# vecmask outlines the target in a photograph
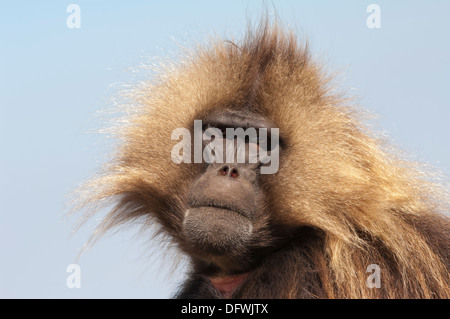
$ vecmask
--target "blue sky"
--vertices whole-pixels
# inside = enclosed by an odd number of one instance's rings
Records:
[[[266,2],[258,1],[97,1],[8,1],[0,5],[0,239],[0,298],[165,298],[171,296],[182,276],[183,266],[171,276],[168,269],[173,268],[173,260],[168,256],[164,258],[157,245],[147,237],[136,237],[136,228],[131,227],[103,239],[80,258],[81,288],[68,289],[66,266],[76,261],[77,254],[96,223],[95,218],[75,234],[70,235],[77,218],[64,219],[68,193],[94,173],[106,159],[111,141],[90,132],[102,128],[107,120],[98,112],[112,106],[111,97],[124,84],[140,80],[132,70],[153,57],[164,57],[175,53],[180,44],[188,47],[212,33],[238,37],[244,32],[247,17],[257,18]],[[387,134],[395,144],[414,158],[429,163],[450,177],[450,97],[449,93],[450,55],[450,1],[282,1],[272,0],[282,21],[294,26],[309,38],[313,55],[327,64],[327,70],[340,72],[338,83],[340,88],[357,97],[359,104],[379,116],[374,125]],[[370,29],[366,27],[367,5],[377,3],[381,9],[381,29]],[[81,7],[81,29],[68,29],[66,7],[73,2]]]

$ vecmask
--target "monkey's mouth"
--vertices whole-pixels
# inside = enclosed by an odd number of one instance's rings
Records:
[[[249,218],[251,214],[244,209],[240,209],[234,206],[224,204],[208,203],[205,204],[192,206],[190,207],[199,209],[203,208],[210,209],[215,209],[223,211],[223,210],[238,214],[239,215],[243,216],[241,217]]]
[[[203,205],[192,207],[187,210],[184,217],[183,226],[183,232],[188,242],[200,252],[200,251],[217,256],[224,255],[240,255],[246,251],[247,244],[251,239],[253,232],[253,224],[249,218],[241,211],[227,205]]]

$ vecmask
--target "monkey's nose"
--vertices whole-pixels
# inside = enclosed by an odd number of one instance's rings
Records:
[[[219,175],[225,176],[229,176],[234,179],[238,177],[239,175],[239,170],[235,167],[231,167],[231,168],[227,165],[226,165],[222,167],[218,170]]]

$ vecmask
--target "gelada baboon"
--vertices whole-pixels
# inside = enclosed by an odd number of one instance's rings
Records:
[[[170,62],[151,83],[145,83],[132,93],[133,104],[117,132],[121,142],[103,173],[85,185],[82,200],[89,214],[99,208],[110,207],[111,211],[102,221],[94,237],[115,226],[134,221],[146,226],[157,225],[164,239],[189,257],[191,271],[175,296],[184,298],[449,298],[448,254],[449,242],[449,220],[444,214],[449,207],[446,192],[427,178],[418,165],[402,160],[362,123],[361,112],[333,88],[331,80],[310,57],[306,44],[299,44],[293,32],[265,19],[258,26],[250,27],[242,41],[211,40],[207,44],[198,46],[177,62]],[[268,155],[277,147],[278,167],[274,173],[261,174],[261,170],[269,165],[261,160],[238,162],[233,155],[226,161],[194,161],[200,137],[201,148],[216,140],[217,135],[208,139],[193,129],[200,120],[201,129],[215,128],[223,135],[230,129],[266,128],[269,135],[272,129],[279,129],[275,145],[265,145]],[[183,128],[194,138],[176,151],[184,160],[172,156]],[[380,285],[374,287],[368,283],[370,265],[378,265]],[[258,139],[245,137],[245,143],[258,145]]]

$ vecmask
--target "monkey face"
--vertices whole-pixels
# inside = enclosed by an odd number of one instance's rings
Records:
[[[215,129],[217,133],[202,144],[205,150],[204,155],[208,154],[206,150],[210,150],[209,154],[213,154],[213,159],[206,157],[206,162],[194,183],[189,188],[187,198],[188,205],[183,218],[182,231],[190,253],[204,260],[214,259],[219,263],[233,264],[234,268],[238,269],[252,263],[251,255],[255,249],[261,249],[261,243],[265,243],[269,237],[267,232],[269,216],[265,211],[264,198],[260,183],[261,171],[265,168],[272,167],[273,162],[279,161],[274,156],[279,154],[279,147],[278,136],[262,136],[263,134],[251,136],[250,132],[257,132],[276,131],[272,123],[260,115],[254,114],[247,110],[239,111],[222,110],[213,112],[202,120],[202,132],[204,137],[210,129]],[[233,131],[243,132],[244,136],[234,135],[228,135]],[[219,147],[210,147],[214,143]]]

